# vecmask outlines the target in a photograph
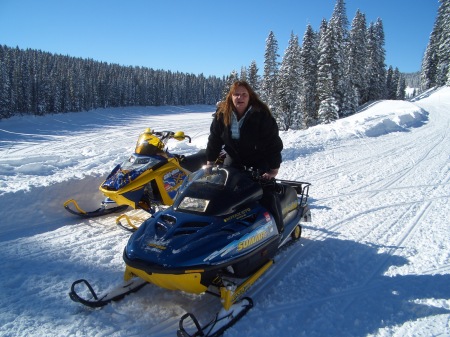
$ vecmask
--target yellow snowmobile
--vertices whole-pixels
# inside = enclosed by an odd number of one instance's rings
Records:
[[[166,148],[167,143],[171,138],[180,141],[187,139],[190,143],[192,139],[181,131],[167,131],[155,132],[148,127],[139,137],[133,154],[126,160],[114,168],[98,189],[106,196],[99,208],[93,211],[84,211],[73,198],[68,200],[64,203],[64,207],[69,213],[88,218],[123,211],[129,207],[136,209],[142,209],[152,214],[162,205],[168,206],[172,205],[175,196],[184,179],[188,174],[201,168],[206,162],[205,150],[201,150],[195,154],[186,156],[169,153]],[[131,225],[128,218],[127,222]],[[73,205],[74,209],[69,206]]]

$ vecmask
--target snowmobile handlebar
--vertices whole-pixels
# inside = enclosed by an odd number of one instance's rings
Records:
[[[191,137],[187,135],[185,135],[183,131],[175,131],[177,132],[171,131],[154,131],[153,134],[159,137],[160,137],[161,140],[168,140],[173,138],[179,141],[186,139],[187,139],[190,144],[191,142]]]
[[[276,182],[275,178],[272,178],[268,179],[263,177],[264,174],[268,172],[260,169],[256,169],[252,167],[244,167],[244,170],[250,173],[252,178],[253,179],[263,185],[273,184]]]
[[[244,167],[246,166],[242,167],[242,171],[247,172],[252,180],[256,182],[262,186],[262,187],[266,187],[273,186],[275,189],[277,186],[277,182],[275,178],[268,179],[263,177],[264,173],[266,173],[264,170],[256,169],[252,167]],[[223,165],[211,164],[207,164],[203,166],[203,170],[204,169],[206,174],[211,175],[209,174],[214,174],[222,168],[224,167]]]

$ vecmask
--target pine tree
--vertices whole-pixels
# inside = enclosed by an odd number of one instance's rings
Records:
[[[398,86],[397,87],[396,96],[398,100],[404,100],[406,95],[406,82],[404,76],[399,72]]]
[[[332,72],[334,96],[337,100],[339,109],[340,116],[347,115],[349,110],[348,102],[351,101],[348,96],[354,96],[349,83],[349,77],[345,75],[348,68],[348,59],[347,55],[348,49],[348,20],[346,14],[345,0],[337,0],[333,13],[328,26],[331,31],[332,47],[333,51],[332,60]]]
[[[393,70],[392,66],[389,66],[388,70],[387,71],[386,78],[387,98],[388,99],[392,100],[396,99],[396,94],[397,84],[394,79],[393,76],[394,71]]]
[[[399,89],[399,84],[401,76],[399,69],[396,67],[393,72],[392,79],[392,86],[393,84],[392,92],[389,92],[389,97],[393,97],[393,99],[400,100],[398,91]]]
[[[424,91],[435,86],[437,83],[437,74],[438,54],[436,48],[436,32],[433,30],[430,37],[424,56],[422,60],[421,73],[421,90]]]
[[[279,56],[278,53],[278,43],[273,32],[271,30],[267,39],[266,38],[266,43],[264,59],[264,70],[261,87],[261,97],[264,102],[271,108],[276,117],[277,112],[276,105],[277,80],[278,76],[278,68],[279,64],[277,60]]]
[[[297,35],[291,32],[291,36],[284,54],[279,72],[279,77],[277,93],[278,121],[280,126],[283,130],[287,130],[291,128],[298,129],[302,126],[302,117],[299,108],[299,100],[301,85],[300,78],[300,48]]]
[[[331,93],[332,89],[331,86],[331,82],[326,82],[324,90],[323,99],[321,100],[318,113],[319,121],[322,124],[327,124],[339,119],[338,109],[337,101]]]
[[[450,86],[450,66],[448,69],[447,76],[447,80],[446,85],[449,86]]]
[[[248,82],[249,84],[253,89],[256,93],[259,93],[259,81],[258,68],[255,60],[253,60],[250,65],[248,73]]]
[[[319,100],[320,102],[318,114],[320,124],[321,123],[329,123],[339,118],[339,109],[338,102],[335,96],[336,92],[335,88],[335,84],[333,76],[335,74],[334,59],[335,52],[333,44],[333,31],[327,26],[326,28],[322,25],[323,30],[321,32],[321,36],[319,46],[318,77],[317,87]]]
[[[300,110],[303,115],[303,126],[308,127],[316,125],[318,122],[318,113],[319,102],[317,94],[317,77],[318,37],[310,25],[308,25],[303,38],[303,43],[300,54],[300,81],[301,85],[300,94]]]
[[[38,75],[37,72],[36,67],[38,67],[37,62],[36,52],[31,50],[23,52],[17,48],[13,50],[12,49],[10,54],[13,59],[13,69],[10,70],[12,75],[11,79],[12,87],[11,100],[13,109],[14,112],[27,113],[31,113],[35,112],[34,107],[34,103],[35,95],[33,83]]]
[[[12,110],[11,94],[12,90],[11,85],[11,80],[9,74],[12,67],[9,52],[6,48],[0,45],[0,119],[9,117]]]
[[[247,68],[243,66],[242,65],[241,70],[239,77],[239,80],[246,81],[248,81]]]
[[[438,14],[437,19],[439,27],[438,39],[437,43],[438,43],[437,51],[438,55],[437,74],[437,85],[441,86],[446,84],[450,63],[450,0],[440,0],[441,4],[438,10]]]
[[[366,53],[367,47],[366,34],[367,28],[365,15],[358,10],[352,22],[352,27],[350,31],[349,41],[348,62],[347,74],[350,82],[350,86],[355,92],[355,100],[354,105],[350,107],[352,113],[363,101],[367,101],[367,93],[366,64]]]
[[[226,79],[225,84],[222,90],[221,100],[225,100],[226,97],[229,91],[231,86],[235,81],[239,80],[239,77],[236,70],[233,70],[230,74]]]
[[[450,57],[450,0],[439,0],[441,3],[439,7],[437,15],[424,56],[422,60],[421,75],[421,90],[423,91],[436,86],[444,85],[448,80]]]
[[[369,25],[367,39],[367,71],[366,75],[369,80],[368,87],[368,100],[378,100],[386,97],[386,79],[385,56],[384,44],[385,40],[383,26],[380,18],[376,22]]]
[[[334,8],[332,16],[330,20],[330,26],[335,30],[335,34],[340,36],[338,38],[338,43],[346,43],[348,40],[348,32],[347,28],[349,24],[348,19],[346,13],[346,6],[344,0],[337,0]]]

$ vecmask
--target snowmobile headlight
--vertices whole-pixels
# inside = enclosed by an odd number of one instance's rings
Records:
[[[209,203],[209,200],[196,198],[189,197],[185,197],[181,202],[178,207],[179,209],[198,212],[205,212],[207,207]]]

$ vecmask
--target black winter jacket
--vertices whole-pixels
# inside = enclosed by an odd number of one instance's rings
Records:
[[[226,152],[233,159],[233,165],[242,165],[266,170],[279,168],[282,161],[281,152],[283,148],[283,144],[278,132],[278,126],[273,116],[268,111],[257,108],[251,108],[247,113],[244,121],[240,129],[240,140],[235,140],[231,138],[231,126],[225,126],[223,120],[223,114],[218,120],[215,114],[211,125],[206,152],[207,160],[214,162],[217,158],[221,150],[223,145]]]

